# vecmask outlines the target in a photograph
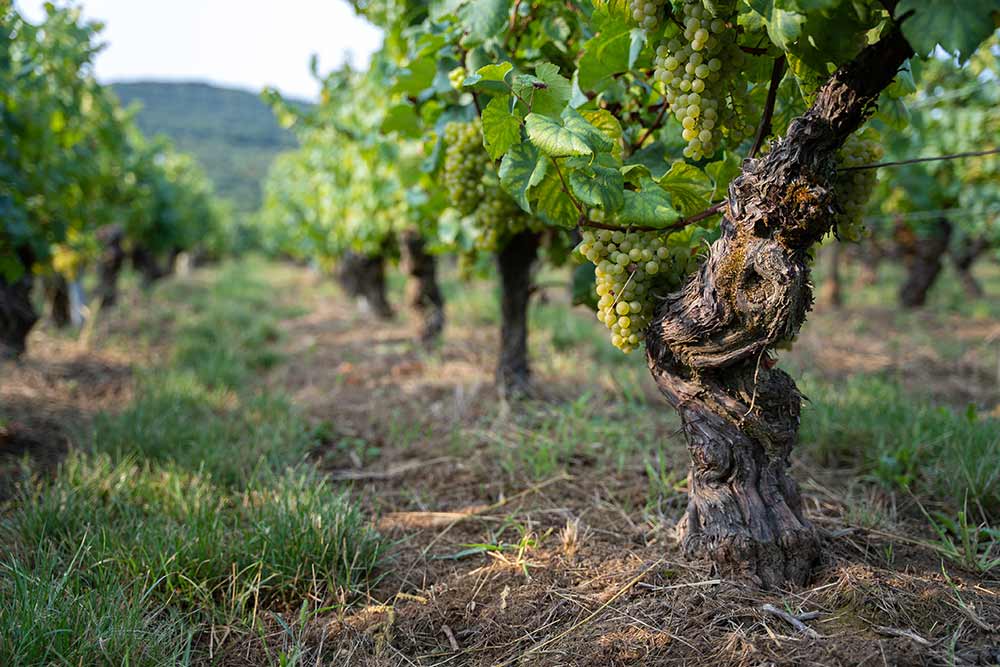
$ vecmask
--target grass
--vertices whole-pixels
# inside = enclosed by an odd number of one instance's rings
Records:
[[[811,399],[804,412],[801,438],[813,455],[823,464],[851,464],[883,485],[909,490],[921,497],[952,498],[959,509],[964,500],[994,517],[1000,509],[1000,419],[979,415],[971,408],[961,414],[946,407],[937,407],[907,392],[896,382],[872,375],[857,375],[840,384],[833,385],[808,377],[801,383],[803,391]]]
[[[244,263],[224,268],[205,283],[179,282],[159,292],[154,308],[175,311],[168,364],[140,375],[134,400],[119,413],[99,415],[80,449],[70,453],[51,480],[29,480],[0,527],[0,542],[10,546],[0,553],[0,598],[12,601],[0,607],[0,664],[175,664],[199,659],[198,637],[207,625],[223,625],[248,636],[261,632],[261,615],[308,599],[324,605],[343,605],[354,592],[369,588],[385,545],[345,492],[334,491],[306,458],[321,436],[284,397],[263,389],[253,380],[280,360],[275,344],[280,340],[280,318],[290,310],[270,307],[272,285],[257,278],[263,267]],[[162,335],[160,319],[149,333]]]

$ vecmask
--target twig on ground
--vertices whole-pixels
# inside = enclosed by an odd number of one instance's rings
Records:
[[[876,626],[875,630],[881,634],[909,639],[922,646],[929,647],[933,645],[933,643],[911,631],[883,626]]]
[[[367,471],[343,470],[334,471],[329,474],[332,480],[384,480],[396,478],[414,470],[427,466],[441,463],[452,460],[452,457],[445,456],[426,460],[411,461],[391,466],[387,469],[382,471],[374,470]]]
[[[460,647],[451,628],[447,624],[443,624],[441,629],[447,638],[452,649],[457,652],[460,651]]]
[[[770,604],[765,604],[759,609],[784,621],[806,636],[815,639],[819,639],[823,636],[805,625],[799,618],[788,613]]]

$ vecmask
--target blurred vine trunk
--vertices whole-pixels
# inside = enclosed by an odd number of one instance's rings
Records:
[[[530,389],[531,374],[528,353],[528,309],[531,293],[531,273],[538,254],[540,235],[535,232],[525,231],[514,235],[497,255],[497,264],[501,281],[501,320],[500,347],[496,375],[497,384],[502,395],[511,397],[528,393]]]
[[[426,347],[432,346],[441,336],[445,323],[444,300],[437,278],[437,258],[427,252],[425,240],[419,232],[407,231],[402,236],[402,246],[405,270],[409,278],[407,286],[407,302],[416,314],[420,322],[419,340]]]
[[[961,284],[967,296],[977,299],[982,297],[984,293],[982,286],[972,273],[971,269],[976,260],[989,248],[989,244],[984,237],[966,237],[959,246],[952,254],[952,261],[958,275]]]
[[[826,251],[828,268],[821,296],[821,302],[835,309],[839,309],[843,306],[842,289],[842,280],[841,271],[843,260],[843,251],[841,242],[834,241]]]
[[[47,275],[43,280],[43,284],[50,311],[50,318],[57,329],[64,329],[72,323],[69,283],[62,275]]]
[[[10,359],[17,358],[25,352],[27,336],[39,318],[35,311],[31,297],[34,280],[32,272],[34,261],[34,255],[28,248],[22,248],[15,251],[25,271],[17,280],[9,281],[0,275],[0,359]]]
[[[881,241],[872,237],[857,246],[856,257],[858,265],[858,272],[855,284],[857,288],[871,287],[877,283],[879,268],[883,260],[887,257],[887,253]]]
[[[339,262],[337,277],[339,283],[349,296],[357,300],[362,309],[372,311],[379,319],[386,320],[390,319],[395,315],[388,301],[385,271],[385,261],[382,255],[365,255],[348,251],[343,255]]]
[[[155,283],[168,275],[168,273],[155,254],[147,248],[141,245],[136,245],[132,250],[129,257],[134,269],[142,275],[142,282],[145,287],[149,287]]]
[[[764,157],[744,160],[741,174],[731,184],[720,238],[712,244],[707,260],[683,287],[660,302],[647,335],[647,366],[662,393],[680,415],[690,454],[687,511],[675,529],[687,556],[710,558],[724,574],[750,578],[766,588],[806,584],[821,558],[820,536],[804,514],[798,486],[788,473],[789,457],[798,437],[801,396],[791,376],[778,369],[770,348],[795,336],[812,304],[808,251],[831,230],[836,202],[833,190],[836,152],[859,126],[912,51],[896,27],[838,71],[820,88],[810,109],[791,122],[786,133]]]
[[[123,247],[124,235],[124,229],[119,225],[108,225],[98,230],[97,237],[102,248],[102,252],[98,261],[98,279],[97,296],[102,309],[116,305],[118,298],[118,281],[127,255]]]
[[[927,229],[925,234],[918,235],[905,225],[897,225],[895,237],[906,271],[906,277],[899,290],[900,304],[906,308],[921,308],[926,302],[927,296],[942,270],[944,257],[948,251],[952,232],[952,224],[945,218],[939,218]]]

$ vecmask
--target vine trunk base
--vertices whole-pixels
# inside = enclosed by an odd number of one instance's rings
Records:
[[[540,240],[538,233],[525,231],[514,235],[497,255],[497,264],[501,280],[501,321],[500,344],[496,379],[499,390],[505,397],[529,394],[531,389],[531,376],[528,352],[528,309],[531,293],[531,280],[532,268],[537,257]]]

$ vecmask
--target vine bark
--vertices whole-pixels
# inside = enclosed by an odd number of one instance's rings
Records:
[[[796,334],[812,304],[808,250],[831,229],[836,208],[834,193],[835,153],[866,118],[880,94],[912,51],[896,27],[835,73],[818,92],[811,109],[791,122],[785,136],[775,142],[766,157],[745,160],[741,174],[730,184],[728,209],[721,224],[722,236],[712,246],[707,260],[682,288],[661,302],[647,336],[648,367],[661,392],[680,414],[691,458],[688,508],[676,530],[688,556],[712,558],[724,573],[749,577],[766,587],[806,583],[820,557],[820,538],[804,514],[797,485],[788,474],[789,457],[798,437],[801,396],[790,376],[775,367],[769,349]]]
[[[943,260],[948,251],[952,232],[952,225],[946,218],[940,218],[927,229],[925,234],[918,236],[908,228],[898,231],[896,235],[903,261],[907,271],[906,278],[899,291],[900,304],[907,308],[920,308],[926,303],[928,294],[943,269]]]
[[[32,269],[34,262],[34,255],[28,248],[21,248],[16,252],[25,272],[18,280],[8,282],[0,276],[0,359],[11,359],[19,357],[25,352],[27,336],[39,318],[31,299],[31,294],[34,283]]]
[[[369,310],[380,319],[387,320],[393,317],[394,313],[387,297],[385,262],[383,255],[365,255],[348,251],[340,260],[338,271],[338,281],[347,294],[357,300],[362,309]]]
[[[531,272],[537,257],[540,240],[539,233],[526,231],[514,235],[497,255],[497,264],[501,280],[501,323],[500,346],[496,377],[498,387],[503,395],[510,396],[528,393],[530,389],[531,374],[528,353],[528,309],[531,293]]]
[[[433,345],[441,335],[445,323],[444,300],[437,278],[437,265],[436,258],[427,252],[424,238],[417,232],[412,231],[402,234],[402,246],[405,268],[409,278],[407,285],[407,302],[417,315],[420,322],[419,340],[425,347]]]

